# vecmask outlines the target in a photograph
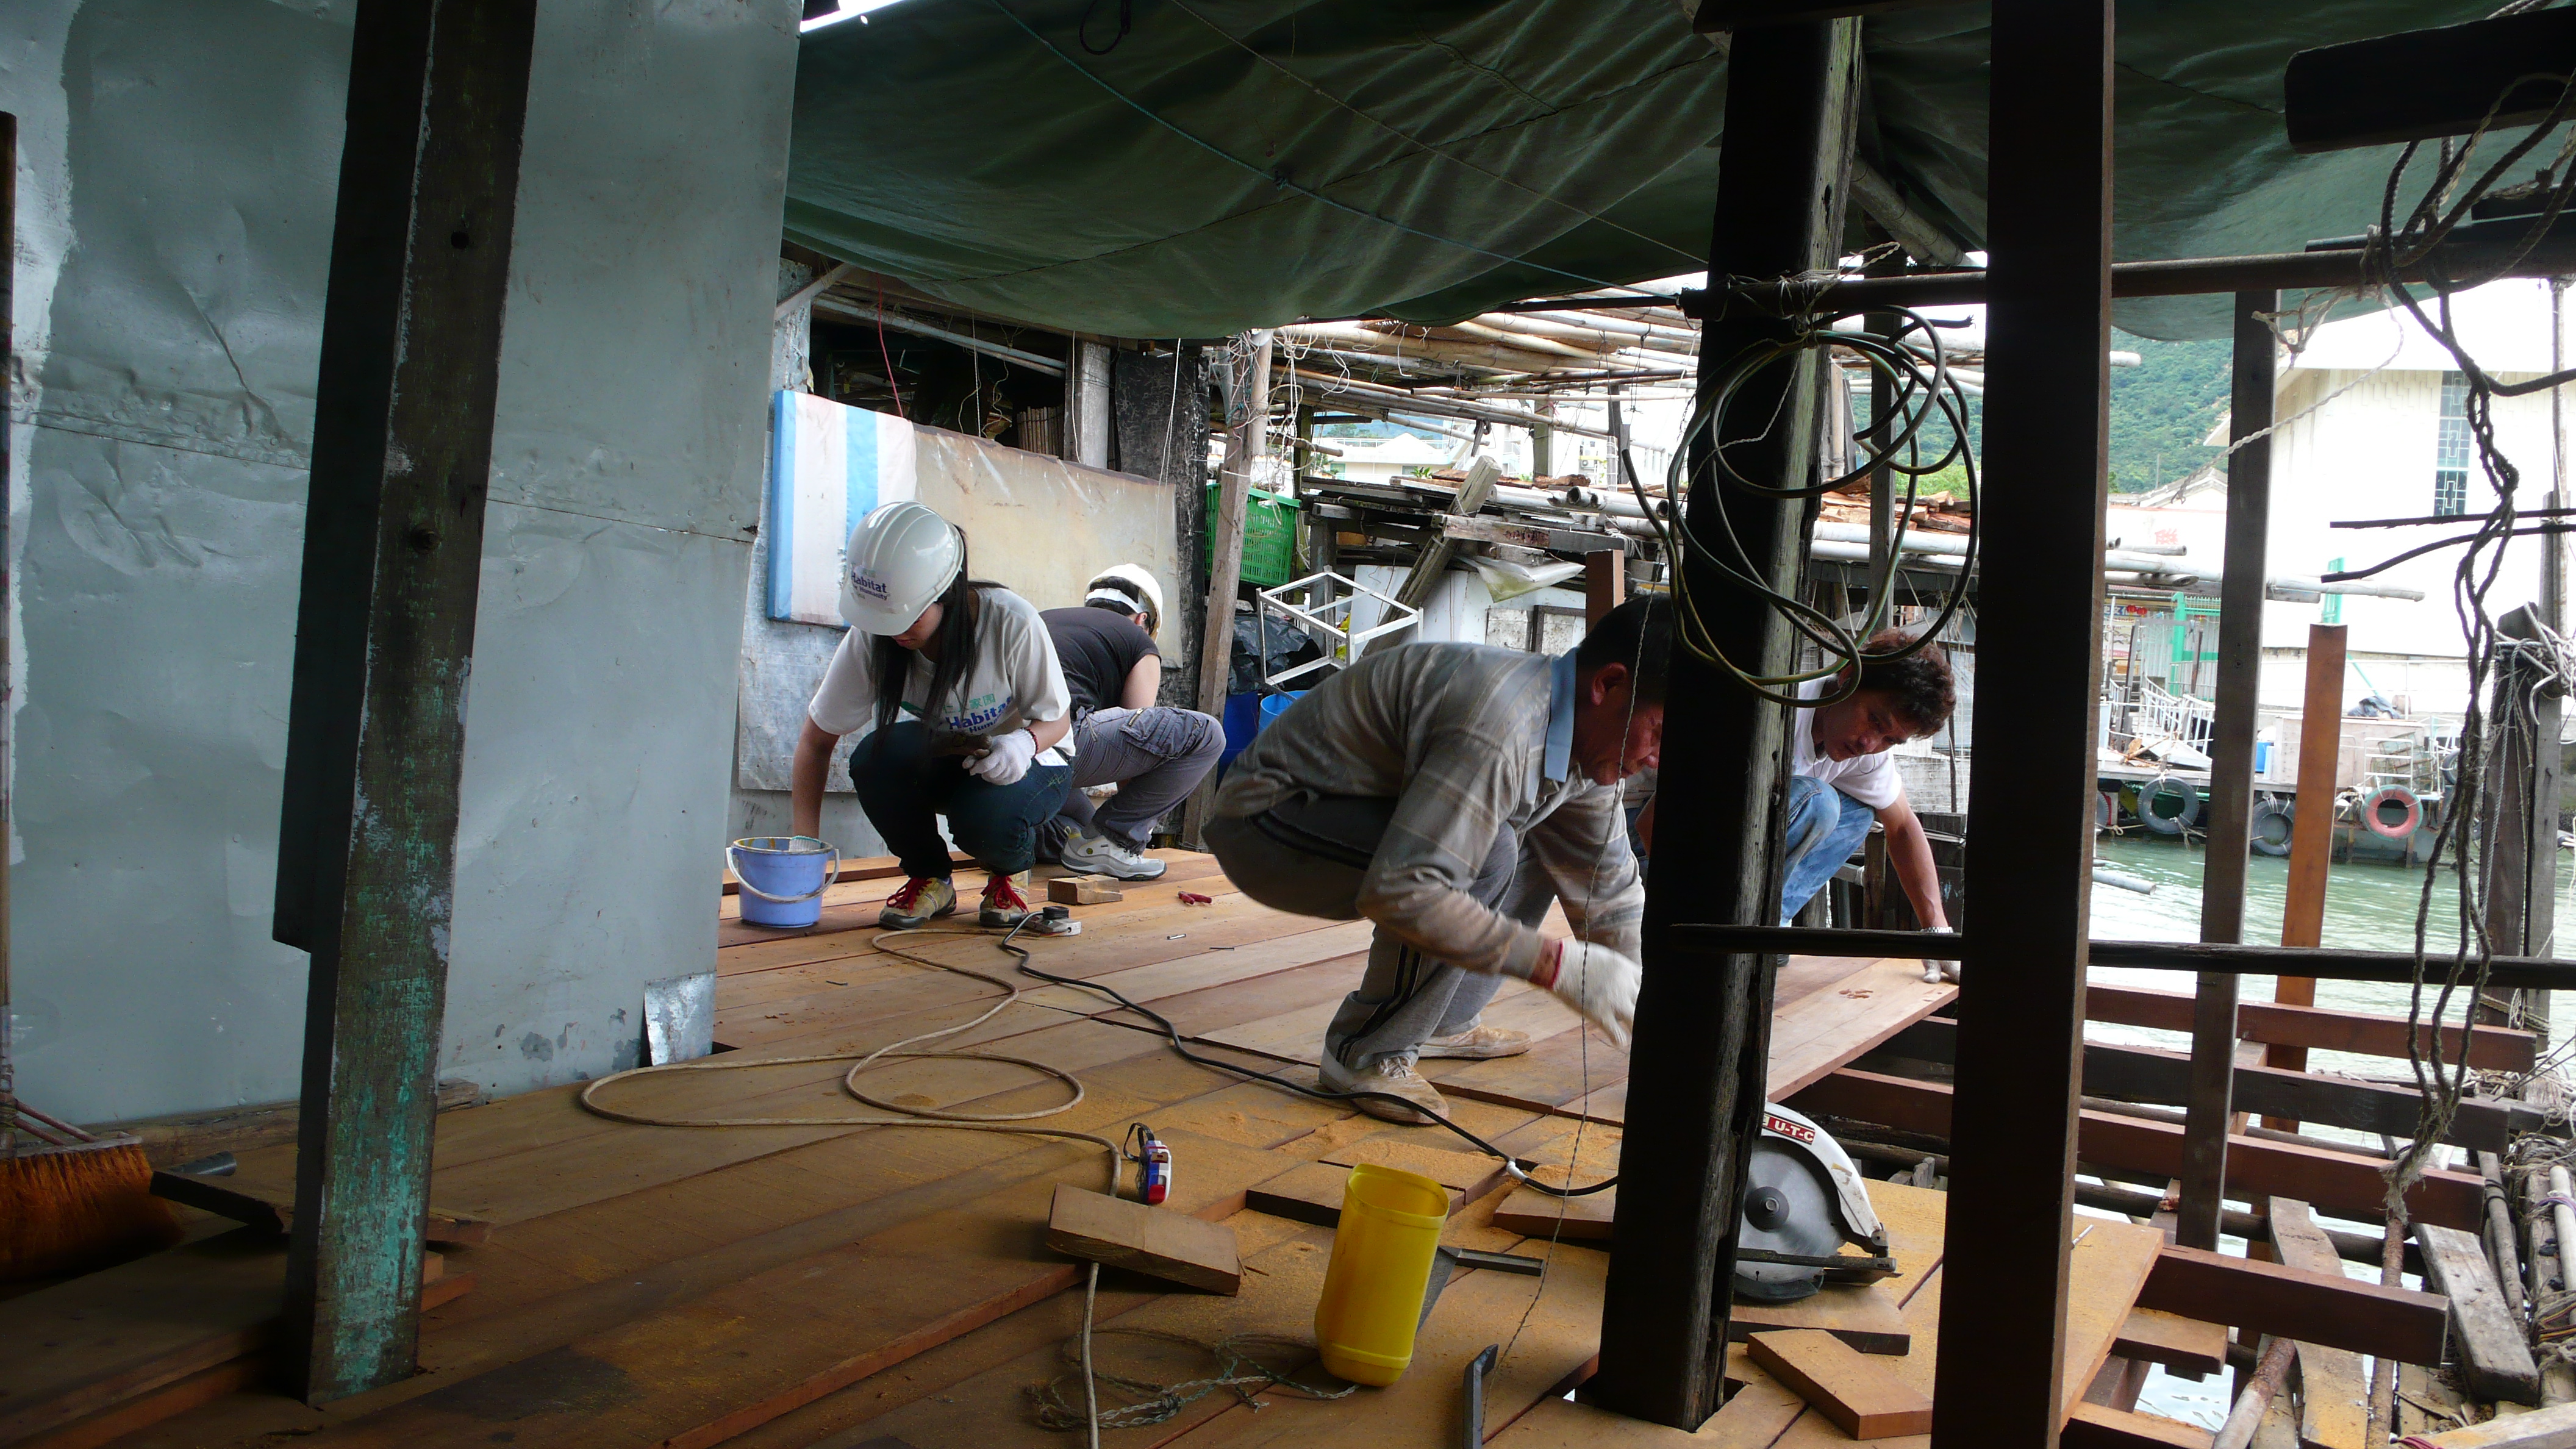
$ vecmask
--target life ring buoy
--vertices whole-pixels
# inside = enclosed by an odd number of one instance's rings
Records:
[[[2392,840],[2404,840],[2412,836],[2422,823],[2422,806],[2417,796],[2406,787],[2392,784],[2382,787],[2367,797],[2361,807],[2362,820],[2373,833]],[[2384,807],[2395,805],[2402,814],[2399,820],[2391,823],[2383,814]]]
[[[2115,826],[2119,811],[2119,803],[2114,792],[2102,791],[2097,793],[2096,832],[2110,830]]]
[[[2169,775],[2157,777],[2138,789],[2136,812],[2141,824],[2152,832],[2164,835],[2177,835],[2198,822],[2202,811],[2202,803],[2198,793],[2192,786]],[[2170,815],[2160,808],[2166,801],[2177,799],[2182,803]]]
[[[2286,856],[2290,852],[2295,820],[2295,802],[2269,797],[2255,799],[2249,820],[2249,845],[2254,852],[2271,857]]]

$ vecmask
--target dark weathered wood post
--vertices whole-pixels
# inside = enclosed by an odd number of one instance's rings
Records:
[[[2229,457],[2218,671],[2201,926],[2202,941],[2241,944],[2248,860],[2263,610],[2268,588],[2268,532],[2277,340],[2264,314],[2278,310],[2277,292],[2236,293],[2230,430],[2239,442]],[[2175,1240],[2185,1247],[2218,1248],[2236,1041],[2238,981],[2234,973],[2206,972],[2198,975],[2188,1110]]]
[[[2109,0],[1995,0],[1992,23],[1988,355],[1985,427],[1984,551],[1978,656],[1980,697],[2014,700],[2015,709],[1979,711],[1973,733],[1968,897],[2010,898],[2012,910],[1979,910],[1965,935],[1944,1281],[1974,1288],[1944,1295],[1936,1381],[1935,1449],[2046,1449],[2058,1441],[2064,1375],[2060,1344],[2066,1306],[2074,1135],[2077,1127],[2094,806],[2107,431],[2113,7]]]
[[[2496,661],[2491,733],[2498,792],[2486,876],[2486,923],[2494,955],[2553,956],[2560,764],[2558,741],[2565,703],[2545,663],[2519,649],[2509,649]],[[2498,634],[2509,641],[2538,641],[2543,635],[2529,606],[2509,611],[2498,623]],[[2544,536],[2547,548],[2559,547],[2556,536]]]
[[[1786,715],[1680,645],[1672,658],[1660,793],[1688,809],[1659,809],[1645,941],[1645,980],[1633,1046],[1629,1125],[1594,1399],[1615,1411],[1688,1430],[1719,1408],[1743,1167],[1764,1103],[1773,965],[1767,954],[1685,957],[1662,946],[1661,928],[1679,919],[1774,925],[1779,914],[1777,801],[1786,758]],[[1748,28],[1734,38],[1710,273],[1719,288],[1728,276],[1774,279],[1837,263],[1850,153],[1859,21],[1845,19]],[[1808,482],[1815,455],[1821,352],[1803,351],[1757,375],[1735,398],[1722,440],[1732,465],[1746,477],[1794,487]],[[1687,516],[1703,537],[1733,536],[1770,587],[1794,598],[1803,552],[1803,505],[1720,485],[1706,469],[1706,437],[1694,442]],[[1687,560],[1689,594],[1716,641],[1738,665],[1758,674],[1786,675],[1794,657],[1786,619],[1759,595],[1728,583],[1710,560]],[[1796,326],[1713,293],[1701,349],[1702,385],[1749,347],[1790,336]]]
[[[283,1365],[295,1393],[318,1403],[405,1378],[414,1370],[419,1280],[452,907],[458,791],[509,258],[536,0],[368,0],[357,10],[342,170],[323,334],[280,842],[275,938],[311,952],[295,1213],[289,1255]]]

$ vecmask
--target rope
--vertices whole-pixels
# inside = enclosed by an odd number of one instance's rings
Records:
[[[1232,1335],[1212,1343],[1161,1330],[1111,1327],[1092,1331],[1093,1336],[1121,1335],[1170,1343],[1199,1350],[1216,1360],[1216,1373],[1167,1383],[1111,1372],[1093,1372],[1094,1384],[1086,1384],[1087,1404],[1096,1404],[1098,1387],[1106,1387],[1128,1401],[1101,1411],[1072,1402],[1067,1374],[1027,1389],[1040,1427],[1067,1433],[1093,1422],[1111,1430],[1167,1423],[1193,1403],[1219,1390],[1231,1391],[1244,1404],[1256,1409],[1262,1406],[1252,1395],[1263,1390],[1283,1390],[1317,1401],[1340,1400],[1356,1392],[1357,1384],[1331,1390],[1295,1381],[1293,1370],[1268,1368],[1255,1355],[1259,1349],[1304,1355],[1311,1346],[1284,1336],[1250,1332]],[[1074,1341],[1068,1341],[1061,1350],[1069,1364],[1077,1361]]]

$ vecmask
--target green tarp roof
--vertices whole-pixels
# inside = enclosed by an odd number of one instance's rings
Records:
[[[965,306],[1064,329],[1120,336],[1210,336],[1297,319],[1386,311],[1417,320],[1450,320],[1510,299],[1693,272],[1705,263],[1726,66],[1672,0],[1138,0],[1128,34],[1117,37],[1118,0],[906,0],[869,18],[813,32],[802,45],[786,216],[788,238]],[[2282,139],[2281,72],[2291,53],[2312,46],[2478,17],[2490,0],[2129,0],[2118,7],[2116,248],[2123,261],[2297,249],[2307,239],[2355,233],[2375,218],[2392,149],[2296,157]],[[1988,20],[1983,4],[1895,12],[1866,22],[1868,149],[1922,210],[1972,247],[1982,244]],[[2213,298],[2123,302],[2120,325],[2152,337],[2223,336],[2225,304]]]

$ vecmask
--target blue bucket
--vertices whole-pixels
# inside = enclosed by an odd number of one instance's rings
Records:
[[[837,876],[839,860],[837,848],[815,837],[745,837],[727,847],[727,859],[740,884],[741,919],[747,924],[776,928],[806,928],[818,924],[822,907],[820,897]]]

